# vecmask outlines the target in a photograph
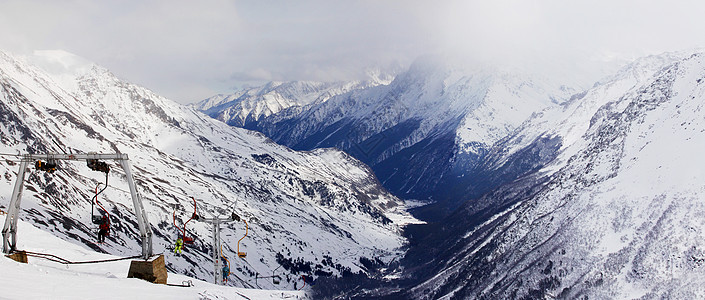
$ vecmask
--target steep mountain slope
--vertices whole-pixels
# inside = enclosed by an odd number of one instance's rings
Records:
[[[15,179],[17,157],[9,154],[58,152],[83,153],[90,152],[127,153],[132,162],[139,192],[145,201],[154,234],[154,252],[165,252],[169,270],[210,280],[212,271],[209,225],[195,221],[188,223],[188,233],[196,238],[196,245],[187,247],[183,256],[175,256],[170,252],[177,233],[171,215],[176,211],[177,223],[185,221],[193,209],[190,197],[198,198],[199,214],[206,216],[235,212],[249,222],[249,234],[240,245],[240,251],[249,252],[245,261],[231,256],[245,230],[243,222],[226,224],[222,232],[224,255],[231,257],[233,274],[239,278],[230,283],[240,286],[262,285],[269,288],[291,289],[299,275],[318,276],[364,271],[361,260],[374,258],[390,260],[399,255],[404,242],[397,223],[408,217],[398,199],[386,192],[364,164],[339,151],[324,149],[308,152],[296,152],[275,144],[260,134],[227,126],[189,108],[176,104],[141,87],[122,81],[103,68],[93,65],[74,65],[65,52],[44,52],[38,58],[61,68],[49,75],[44,71],[6,53],[0,52],[0,152],[3,158],[0,162],[1,186],[0,203],[6,207]],[[96,185],[105,178],[76,163],[60,163],[60,171],[50,175],[33,169],[27,180],[21,218],[66,239],[112,254],[125,255],[137,251],[139,236],[131,209],[131,202],[121,170],[113,165],[109,178],[109,188],[100,196],[113,217],[113,231],[107,244],[94,245],[95,228],[90,223],[90,200]],[[271,282],[254,280],[256,274],[269,274],[280,266],[279,271],[286,278],[281,285],[273,286]]]
[[[483,171],[481,178],[467,178],[465,184],[470,186],[485,182],[494,182],[493,186],[498,186],[503,182],[512,182],[507,179],[507,173],[529,175],[535,172],[547,172],[556,168],[585,145],[577,143],[590,126],[593,117],[602,106],[621,97],[630,90],[648,83],[656,72],[688,56],[686,53],[666,53],[661,55],[641,58],[623,68],[611,76],[607,77],[595,84],[593,88],[574,95],[567,101],[560,105],[547,108],[534,114],[509,135],[493,144],[484,156],[480,167]],[[502,207],[496,203],[483,203],[473,200],[474,212],[489,209],[497,213],[499,209],[491,209],[492,205]],[[553,169],[541,169],[551,162]]]
[[[275,140],[296,149],[312,149],[322,147],[335,147],[343,150],[371,166],[382,183],[399,197],[437,200],[445,207],[451,209],[470,197],[480,195],[498,184],[494,181],[476,185],[468,185],[472,180],[483,177],[482,161],[485,154],[493,144],[506,136],[533,112],[565,101],[574,90],[538,76],[529,75],[521,70],[474,64],[454,64],[437,57],[424,57],[415,62],[407,71],[398,75],[391,84],[351,92],[334,97],[323,103],[314,103],[301,110],[286,110],[261,120],[255,128]],[[510,181],[527,170],[516,170],[507,174],[499,183]]]
[[[474,201],[469,201],[448,220],[412,243],[419,243],[405,259],[408,266],[416,266],[407,276],[424,278],[421,283],[399,291],[391,297],[462,299],[536,299],[540,298],[585,299],[663,298],[696,299],[705,297],[703,266],[705,247],[702,237],[705,225],[701,220],[705,212],[702,195],[705,190],[705,175],[700,151],[705,148],[705,120],[702,113],[705,100],[705,55],[701,53],[679,59],[676,55],[646,58],[568,103],[563,110],[537,115],[515,137],[535,137],[537,131],[561,141],[560,150],[549,164],[538,172],[506,185]],[[423,263],[413,263],[425,257]]]
[[[363,89],[375,86],[387,84],[393,79],[393,75],[379,71],[370,73],[370,79],[362,81],[338,82],[323,82],[303,81],[281,82],[270,82],[263,86],[245,89],[230,95],[219,94],[190,105],[214,118],[233,126],[247,128],[256,128],[256,124],[260,119],[290,108],[294,110],[313,103],[322,103],[335,96],[354,90]]]

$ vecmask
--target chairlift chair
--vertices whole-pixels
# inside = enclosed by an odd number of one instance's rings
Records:
[[[191,217],[183,224],[182,228],[178,228],[180,227],[176,224],[176,207],[173,214],[173,221],[175,226],[181,233],[182,240],[185,246],[186,245],[193,245],[195,242],[194,238],[186,235],[186,224],[192,220],[194,219],[198,221],[199,217],[196,211],[196,201],[194,197],[191,197],[194,203],[194,211]]]
[[[95,171],[105,172],[105,183],[102,189],[98,190],[102,183],[97,183],[95,190],[95,194],[91,201],[91,219],[92,223],[98,225],[102,223],[103,216],[109,216],[108,212],[102,205],[98,200],[98,196],[103,193],[108,186],[109,172],[110,168],[106,163],[95,160],[94,164],[98,164],[104,167],[99,170],[94,168],[90,168]],[[95,207],[96,203],[102,211],[98,215],[96,212]],[[91,165],[89,162],[89,168]]]
[[[43,162],[42,160],[37,160],[35,163],[35,168],[38,170],[44,171],[51,174],[52,173],[57,170],[57,165],[55,161],[51,160],[47,162]]]
[[[281,283],[282,277],[279,275],[275,275],[275,272],[282,266],[280,265],[272,271],[272,280],[273,284],[277,285]]]
[[[244,236],[240,239],[238,240],[237,247],[237,253],[239,258],[246,258],[247,254],[246,252],[241,252],[240,249],[240,242],[247,236],[249,227],[246,221],[247,220],[242,219],[246,226],[246,232]]]

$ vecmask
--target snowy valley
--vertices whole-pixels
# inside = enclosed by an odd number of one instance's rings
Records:
[[[436,206],[415,212],[431,220],[441,218],[464,201],[478,196],[527,172],[523,169],[508,170],[503,178],[483,181],[487,170],[483,164],[490,147],[511,132],[535,111],[560,104],[578,90],[520,68],[500,67],[489,64],[460,62],[444,56],[425,56],[416,60],[408,70],[399,74],[390,83],[364,89],[357,89],[332,97],[324,102],[320,101],[267,116],[247,127],[260,131],[277,142],[299,150],[309,150],[324,147],[335,147],[346,152],[369,165],[386,188],[401,198],[438,202]]]
[[[701,52],[685,52],[642,57],[583,91],[534,80],[515,74],[503,74],[483,69],[456,74],[431,63],[418,62],[388,85],[353,91],[293,112],[283,111],[263,119],[257,128],[275,140],[299,149],[334,146],[343,149],[370,165],[385,186],[401,197],[443,199],[455,199],[458,209],[441,212],[448,216],[426,225],[411,225],[405,229],[412,246],[386,280],[340,280],[329,283],[331,294],[352,298],[425,299],[697,299],[705,297],[703,266],[705,247],[702,241],[705,181],[700,153],[705,147],[705,120],[702,110],[705,103],[705,58]],[[414,211],[425,218],[425,209],[437,214],[442,207],[430,205]]]
[[[705,228],[703,198],[705,175],[699,153],[705,146],[704,92],[705,58],[702,53],[679,53],[643,58],[557,108],[535,114],[498,149],[497,163],[506,162],[500,158],[525,149],[541,139],[557,139],[559,145],[550,162],[536,172],[501,187],[477,199],[467,202],[442,224],[416,231],[415,244],[405,258],[405,264],[411,268],[406,276],[419,282],[409,285],[398,284],[395,292],[380,288],[380,294],[421,299],[596,299],[697,299],[705,297],[703,266],[705,251],[702,235]]]

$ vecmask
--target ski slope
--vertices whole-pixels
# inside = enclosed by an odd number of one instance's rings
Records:
[[[131,260],[94,264],[66,265],[34,257],[28,257],[29,264],[22,264],[3,256],[0,260],[0,279],[1,285],[0,299],[148,299],[152,300],[169,299],[307,299],[306,288],[300,291],[283,291],[259,290],[222,286],[174,273],[168,273],[168,284],[181,284],[185,281],[192,281],[193,287],[178,287],[154,284],[136,278],[126,278]],[[53,254],[62,258],[73,261],[100,260],[118,258],[112,255],[102,254],[81,246],[67,242],[24,221],[18,221],[18,248],[28,251]],[[5,216],[0,216],[0,222],[5,223]]]

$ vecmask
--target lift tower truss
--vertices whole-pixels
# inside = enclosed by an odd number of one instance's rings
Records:
[[[2,232],[3,238],[3,252],[8,254],[16,250],[18,214],[21,206],[22,194],[27,169],[31,164],[38,160],[45,160],[48,162],[54,162],[59,160],[74,161],[103,160],[113,160],[118,162],[122,167],[125,173],[127,183],[129,188],[142,241],[142,255],[143,259],[149,259],[152,255],[152,234],[147,215],[144,209],[142,201],[136,189],[128,155],[120,153],[107,154],[90,153],[86,154],[27,154],[21,156],[17,178],[10,201],[6,218]]]
[[[215,217],[209,218],[201,218],[200,220],[204,222],[212,224],[213,246],[214,273],[214,283],[218,285],[223,285],[222,262],[220,258],[221,241],[220,236],[220,224],[226,222],[231,222],[240,219],[234,213],[230,217],[224,218]]]

